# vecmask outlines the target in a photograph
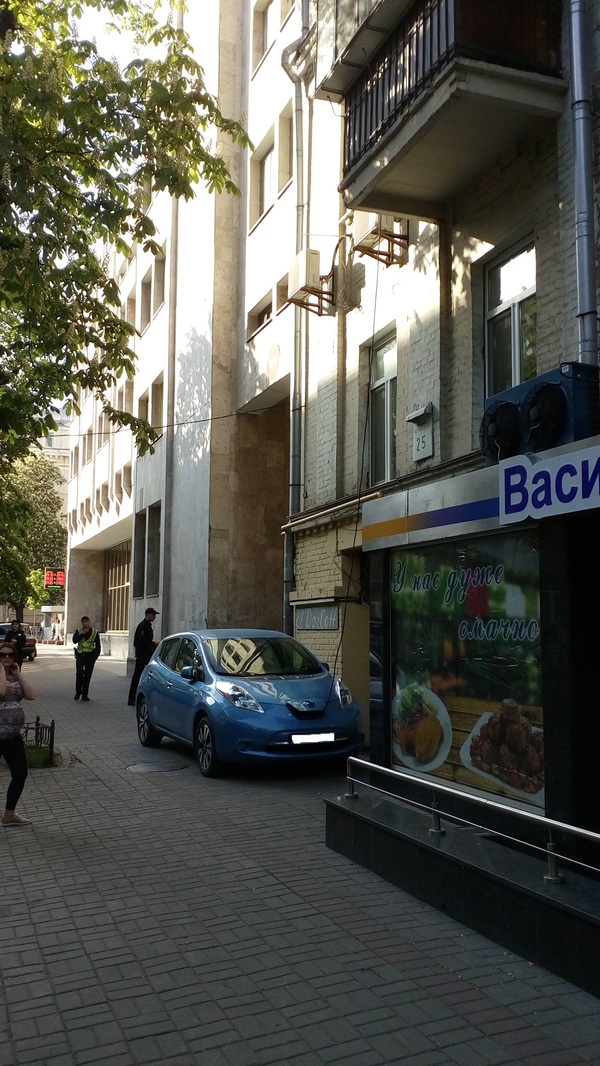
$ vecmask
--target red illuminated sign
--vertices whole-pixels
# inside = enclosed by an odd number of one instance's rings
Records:
[[[65,569],[45,569],[44,587],[47,589],[56,589],[65,587]]]

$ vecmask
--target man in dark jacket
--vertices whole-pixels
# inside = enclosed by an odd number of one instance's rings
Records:
[[[135,706],[135,697],[139,681],[144,668],[148,663],[157,644],[154,640],[153,623],[158,614],[155,609],[150,607],[146,609],[144,618],[137,626],[134,637],[135,665],[130,687],[128,701],[128,706]]]
[[[25,652],[26,640],[26,635],[22,628],[18,619],[11,619],[11,629],[3,639],[5,643],[11,644],[15,652],[15,658],[20,668],[23,662]]]
[[[73,699],[77,700],[81,697],[82,701],[89,702],[89,686],[94,666],[97,659],[101,652],[101,645],[98,631],[91,627],[89,616],[82,616],[81,621],[81,629],[77,629],[73,634],[73,641],[75,645],[76,675],[76,691]]]

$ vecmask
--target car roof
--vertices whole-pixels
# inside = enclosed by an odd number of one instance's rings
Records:
[[[222,629],[196,629],[166,634],[162,639],[170,639],[174,637],[188,636],[192,635],[202,638],[222,639],[241,638],[265,638],[269,637],[284,638],[290,638],[290,634],[279,631],[263,629],[237,628],[224,628]]]

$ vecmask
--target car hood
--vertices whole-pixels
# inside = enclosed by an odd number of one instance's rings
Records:
[[[272,677],[261,679],[231,676],[224,677],[220,676],[218,680],[227,681],[238,684],[253,695],[257,701],[263,705],[270,704],[287,704],[299,713],[323,711],[335,693],[335,681],[331,674],[324,673],[308,677]]]

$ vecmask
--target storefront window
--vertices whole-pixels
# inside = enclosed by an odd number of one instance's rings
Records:
[[[392,665],[395,692],[391,706],[392,764],[437,775],[458,784],[544,806],[544,769],[538,550],[536,530],[532,530],[391,553]]]

